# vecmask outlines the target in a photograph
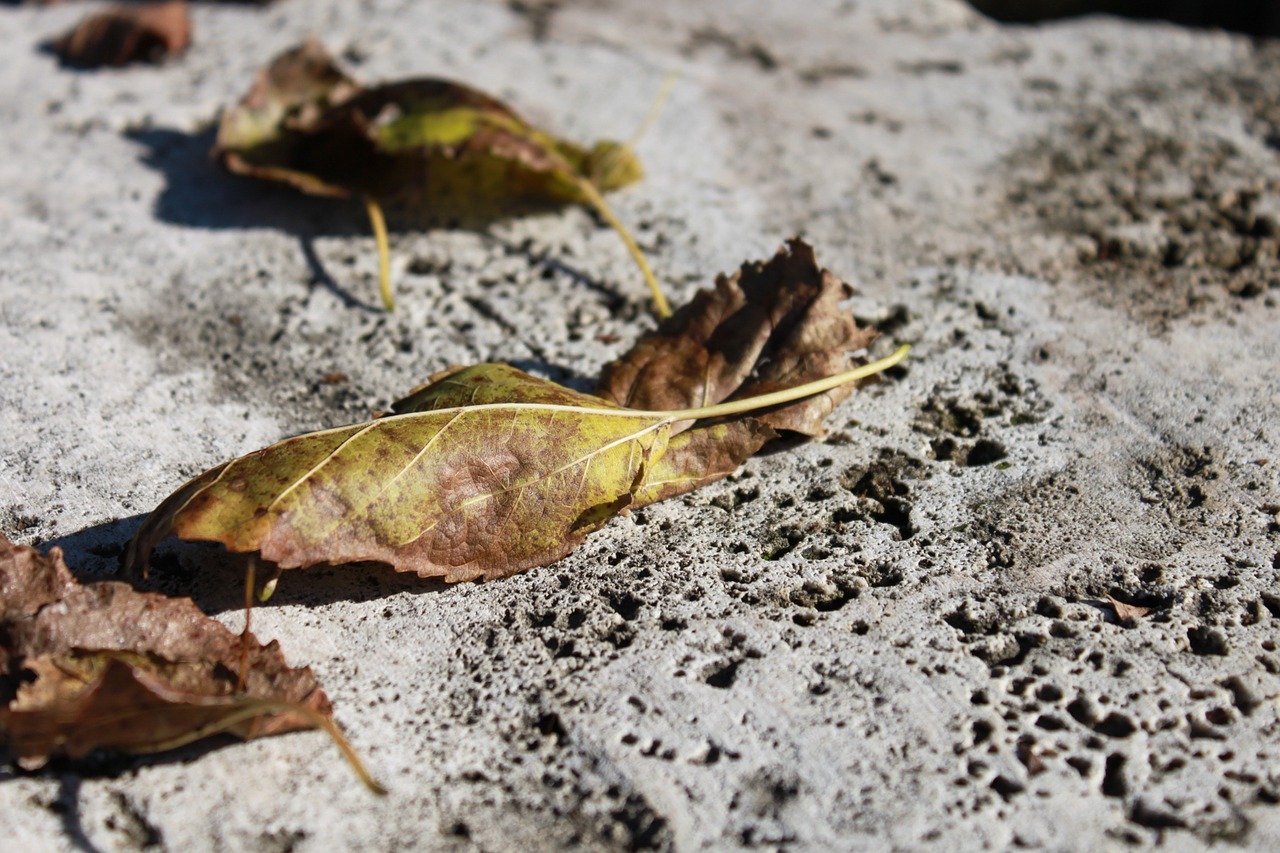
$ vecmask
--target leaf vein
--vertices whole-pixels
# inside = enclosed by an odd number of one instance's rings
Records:
[[[375,420],[360,429],[344,440],[333,450],[328,453],[324,458],[286,488],[267,506],[266,511],[271,512],[288,496],[318,473],[318,471],[334,459],[345,448],[358,438],[374,429],[379,422]]]
[[[668,424],[668,420],[660,419],[642,429],[629,434],[596,449],[553,470],[545,472],[529,480],[483,494],[473,496],[457,505],[451,512],[462,511],[477,503],[495,498],[513,491],[522,491],[531,487],[584,461],[597,457],[610,450],[625,443],[636,441],[643,436]],[[396,548],[405,547],[419,540],[440,524],[444,518],[440,518],[424,528],[414,537],[397,543]]]

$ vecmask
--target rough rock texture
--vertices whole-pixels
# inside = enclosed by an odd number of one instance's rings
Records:
[[[394,238],[401,311],[374,311],[375,257],[360,208],[220,175],[207,158],[218,108],[239,96],[257,66],[314,31],[367,80],[444,73],[498,93],[538,122],[571,137],[626,136],[669,69],[683,72],[665,114],[638,149],[650,177],[615,198],[678,303],[745,259],[763,258],[796,232],[815,242],[821,263],[859,285],[855,312],[914,349],[910,363],[837,409],[829,439],[753,460],[736,477],[612,523],[561,563],[494,584],[445,587],[361,566],[288,575],[253,627],[319,675],[352,739],[393,793],[373,800],[318,733],[0,779],[0,814],[14,849],[596,849],[919,849],[1280,848],[1280,586],[1280,160],[1280,46],[1215,32],[1094,17],[1033,28],[995,25],[956,0],[783,3],[519,2],[289,0],[270,6],[198,5],[192,50],[172,65],[88,74],[62,70],[36,46],[83,14],[74,6],[0,8],[0,435],[0,530],[21,542],[61,544],[74,568],[109,573],[142,515],[189,475],[295,432],[359,419],[448,364],[499,359],[580,388],[646,324],[643,286],[613,234],[576,209],[503,224],[489,232],[404,232]],[[156,562],[158,587],[185,591],[237,628],[240,566],[211,547],[167,545]],[[1121,622],[1106,596],[1153,609]]]

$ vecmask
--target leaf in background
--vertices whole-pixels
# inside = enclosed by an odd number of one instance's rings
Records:
[[[852,294],[848,285],[817,265],[813,247],[794,238],[769,261],[744,264],[734,275],[717,277],[715,290],[705,290],[639,342],[625,355],[605,367],[596,391],[600,396],[628,407],[662,410],[699,406],[752,397],[800,385],[843,372],[855,363],[850,354],[867,348],[877,337],[875,330],[858,327],[850,313],[839,305]],[[813,437],[822,436],[825,417],[856,388],[851,382],[769,411],[724,422],[676,425],[665,457],[653,468],[635,503],[642,505],[686,492],[729,475],[781,430]]]
[[[188,599],[172,599],[115,582],[80,584],[69,573],[59,549],[51,549],[47,557],[0,537],[0,721],[0,745],[22,762],[37,766],[58,755],[77,759],[98,748],[139,754],[163,751],[223,732],[245,739],[321,727],[331,734],[364,781],[377,788],[331,720],[332,706],[308,668],[289,669],[275,641],[263,647],[250,636],[243,638],[205,615]],[[246,650],[241,642],[249,642],[243,690],[238,689],[237,673]]]
[[[768,264],[750,266],[681,313],[611,369],[603,384],[617,398],[639,397],[664,404],[709,399],[715,404],[660,411],[636,409],[574,391],[503,365],[485,364],[442,372],[393,406],[393,414],[365,423],[299,436],[216,467],[183,486],[161,504],[143,524],[130,547],[129,568],[143,569],[155,544],[167,537],[220,542],[233,553],[258,553],[281,570],[327,563],[382,561],[397,569],[454,581],[497,578],[556,561],[621,510],[694,488],[731,472],[780,429],[816,435],[829,409],[848,392],[839,388],[888,368],[905,357],[906,347],[875,363],[841,372],[846,350],[862,349],[871,338],[835,306],[846,290],[834,277],[816,270],[809,247],[797,242]],[[795,387],[777,388],[780,382],[829,369],[836,371]],[[675,396],[662,394],[663,372],[682,389]]]
[[[327,184],[314,175],[299,170],[292,165],[307,131],[328,108],[357,94],[362,87],[339,68],[330,54],[313,38],[302,45],[283,54],[259,73],[252,86],[236,107],[222,112],[214,154],[232,172],[287,183],[309,194],[346,197],[352,192],[348,189]]]
[[[135,62],[158,63],[185,50],[191,42],[191,30],[186,0],[165,0],[158,2],[114,7],[86,18],[73,29],[51,43],[50,47],[64,65],[85,68],[95,68],[103,66],[122,66]]]
[[[605,141],[587,149],[533,128],[502,102],[467,86],[438,79],[417,79],[365,89],[342,71],[319,43],[312,40],[279,56],[263,71],[239,105],[223,113],[214,154],[233,172],[287,183],[307,193],[330,196],[357,196],[365,199],[378,242],[383,299],[392,309],[383,205],[391,206],[424,220],[483,222],[541,207],[578,203],[593,207],[618,232],[648,282],[659,317],[671,312],[642,252],[600,194],[639,180],[643,173],[630,145]]]

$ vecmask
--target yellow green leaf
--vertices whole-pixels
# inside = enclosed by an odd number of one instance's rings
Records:
[[[172,532],[184,539],[219,541],[233,552],[257,552],[283,569],[319,564],[379,560],[401,569],[452,581],[498,577],[560,558],[629,502],[650,464],[664,453],[671,420],[661,414],[633,412],[499,365],[480,365],[449,375],[444,391],[464,387],[479,402],[389,416],[371,422],[297,437],[231,462],[199,478],[160,506],[138,535],[143,546]]]
[[[130,548],[130,565],[142,566],[156,543],[172,533],[185,540],[216,541],[232,552],[257,552],[280,569],[374,560],[401,570],[452,581],[501,577],[561,558],[618,512],[633,503],[667,448],[672,423],[724,417],[817,394],[882,370],[905,357],[905,347],[893,356],[807,385],[745,400],[667,412],[628,409],[500,365],[478,365],[444,374],[397,405],[397,413],[365,423],[296,437],[224,464],[196,478],[167,499],[142,526]]]
[[[616,230],[642,271],[660,318],[671,313],[664,296],[642,252],[601,194],[641,179],[642,171],[630,145],[604,141],[588,149],[534,128],[499,100],[462,84],[436,79],[415,79],[365,89],[344,73],[314,39],[278,57],[260,76],[239,104],[222,115],[215,154],[232,172],[288,183],[305,192],[321,195],[362,197],[366,201],[379,246],[381,283],[386,306],[393,307],[386,259],[388,250],[381,208],[386,205],[420,221],[479,224],[540,207],[582,203],[593,208]]]

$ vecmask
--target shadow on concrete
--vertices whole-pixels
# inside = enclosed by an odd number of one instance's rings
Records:
[[[531,266],[540,268],[543,278],[566,277],[574,284],[592,291],[602,298],[611,314],[625,318],[626,313],[637,314],[636,305],[611,287],[606,286],[579,269],[536,249],[531,240],[526,240],[516,243],[494,234],[486,232],[490,239],[504,248],[508,255],[522,255]],[[582,208],[595,219],[597,226],[606,227],[605,223],[599,219],[594,210]],[[635,274],[639,279],[638,269]]]
[[[80,792],[85,779],[113,779],[133,774],[142,767],[176,763],[190,763],[211,752],[244,741],[229,735],[215,735],[194,743],[163,752],[146,755],[129,755],[107,751],[94,751],[79,759],[54,758],[38,769],[24,770],[16,766],[8,753],[0,748],[0,759],[5,765],[0,771],[0,785],[21,778],[57,780],[59,786],[56,798],[43,806],[58,817],[67,846],[81,853],[98,853],[105,848],[97,846],[90,837],[83,822]],[[141,824],[133,827],[141,837],[133,837],[140,850],[160,846],[162,841],[158,829],[137,814],[132,814]]]
[[[64,834],[73,848],[84,853],[97,853],[100,849],[90,840],[85,831],[80,812],[79,794],[82,783],[82,776],[64,772],[61,776],[58,796],[52,807],[59,814]]]
[[[165,186],[155,203],[155,216],[165,222],[200,229],[241,229],[269,227],[295,234],[321,235],[365,235],[370,231],[362,206],[356,201],[327,199],[310,196],[283,185],[230,174],[213,160],[210,153],[215,143],[216,131],[212,129],[191,133],[162,128],[148,128],[127,133],[129,139],[145,148],[140,161],[164,176]]]
[[[254,607],[302,606],[317,607],[341,601],[357,603],[373,601],[404,593],[415,594],[444,592],[454,586],[436,578],[422,578],[413,573],[398,572],[383,563],[365,562],[336,565],[325,564],[282,572],[273,595],[265,602],[255,602]],[[248,565],[248,556],[227,553],[219,544],[175,542],[165,546],[166,551],[158,553],[146,583],[169,595],[190,595],[203,611],[211,615],[243,611],[245,576]],[[266,566],[260,562],[256,569],[259,579],[265,578]]]
[[[1257,37],[1280,37],[1280,5],[1272,0],[1165,0],[969,0],[970,4],[980,12],[998,21],[1012,23],[1033,23],[1048,20],[1094,14],[1108,14],[1127,18],[1163,20],[1190,27],[1222,29]]]
[[[155,216],[163,222],[204,230],[271,228],[296,236],[315,283],[337,296],[346,306],[373,312],[382,311],[381,307],[352,296],[323,266],[313,245],[317,237],[338,236],[368,238],[368,252],[376,251],[364,206],[358,200],[313,197],[285,185],[228,173],[209,156],[217,137],[213,128],[192,134],[163,127],[133,131],[127,136],[145,149],[140,161],[163,175],[166,183],[155,204]],[[630,302],[616,291],[574,267],[536,250],[530,239],[517,243],[492,234],[491,226],[520,212],[463,219],[452,215],[441,219],[430,215],[408,216],[402,211],[388,210],[388,228],[394,233],[445,228],[471,231],[490,238],[510,255],[520,254],[547,277],[563,276],[605,298],[611,313],[627,312]],[[599,227],[607,227],[593,209],[585,208]],[[533,213],[554,211],[556,207],[538,206],[524,212]]]
[[[140,160],[163,175],[166,183],[156,202],[154,213],[160,221],[187,227],[211,230],[272,228],[297,236],[314,281],[340,298],[345,305],[375,312],[381,309],[351,296],[322,265],[314,249],[314,239],[323,236],[369,236],[370,252],[375,251],[363,207],[357,201],[314,198],[285,186],[226,173],[210,156],[217,134],[211,129],[194,134],[159,127],[131,132],[128,138],[146,148]]]
[[[537,376],[545,377],[551,381],[581,393],[594,394],[597,382],[596,378],[583,374],[561,364],[552,362],[542,359],[516,359],[508,362],[511,366],[530,374]]]
[[[129,517],[101,523],[62,537],[55,538],[39,545],[39,550],[43,552],[54,546],[61,548],[68,566],[74,576],[83,583],[104,580],[117,580],[123,568],[124,555],[129,541],[146,518],[146,514],[137,514]]]
[[[129,542],[147,516],[142,514],[99,524],[39,545],[42,552],[53,546],[62,548],[70,571],[82,583],[110,580],[127,582],[141,590],[192,598],[205,613],[213,614],[244,609],[244,574],[248,565],[248,555],[229,553],[219,544],[171,540],[161,543],[152,556],[147,577],[128,577],[123,570]],[[382,563],[356,563],[333,566],[329,564],[283,572],[274,595],[266,602],[254,606],[323,605],[339,601],[364,602],[402,593],[440,592],[452,586],[440,580],[397,571]],[[258,566],[259,578],[264,577],[265,568]]]

